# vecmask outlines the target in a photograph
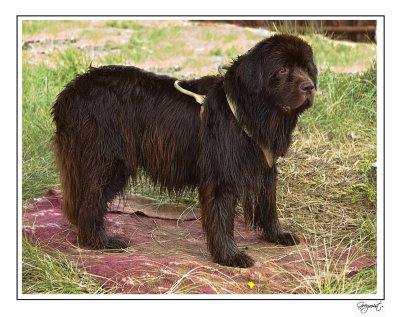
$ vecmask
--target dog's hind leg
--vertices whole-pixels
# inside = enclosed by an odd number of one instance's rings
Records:
[[[229,188],[225,186],[214,187],[210,184],[202,184],[199,189],[199,195],[202,213],[202,221],[203,229],[206,235],[208,247],[214,261],[222,265],[245,268],[252,266],[254,262],[252,258],[247,255],[243,252],[239,250],[234,240],[234,219],[235,213],[234,209],[236,204],[235,196],[230,193]]]
[[[94,248],[101,249],[105,248],[110,249],[119,249],[127,247],[127,243],[118,237],[109,236],[106,232],[104,224],[104,216],[106,212],[108,204],[117,194],[122,192],[127,183],[130,174],[125,165],[121,160],[115,160],[110,164],[96,167],[96,171],[103,171],[99,174],[89,173],[84,173],[82,178],[83,182],[81,197],[81,202],[78,219],[78,238],[80,243]]]

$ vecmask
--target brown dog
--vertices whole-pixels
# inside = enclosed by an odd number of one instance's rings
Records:
[[[162,189],[172,192],[198,188],[202,215],[202,222],[210,252],[215,262],[230,266],[249,267],[254,261],[238,248],[234,240],[234,228],[235,206],[240,202],[243,208],[246,221],[255,229],[259,229],[264,240],[291,246],[299,241],[295,236],[281,227],[276,212],[276,175],[275,160],[286,153],[291,141],[291,134],[301,113],[312,105],[316,84],[317,71],[310,46],[298,37],[286,35],[277,35],[260,42],[245,54],[237,58],[226,70],[226,74],[175,83],[175,78],[153,74],[134,67],[112,66],[93,68],[68,84],[58,97],[52,110],[57,130],[54,139],[56,159],[60,171],[64,197],[63,211],[70,221],[78,226],[79,242],[95,248],[125,248],[126,242],[106,234],[103,218],[109,202],[125,188],[129,178],[135,178],[140,168]],[[201,106],[202,99],[200,95],[206,96]]]

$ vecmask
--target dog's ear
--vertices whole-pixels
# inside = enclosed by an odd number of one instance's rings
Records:
[[[259,94],[264,86],[264,81],[263,68],[261,59],[254,58],[253,56],[245,56],[240,62],[237,68],[237,74],[236,74],[238,78],[250,93]]]

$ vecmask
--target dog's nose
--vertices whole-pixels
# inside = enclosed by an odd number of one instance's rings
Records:
[[[312,82],[308,81],[301,83],[300,86],[300,90],[302,90],[302,91],[310,93],[311,91],[315,89],[315,88]]]

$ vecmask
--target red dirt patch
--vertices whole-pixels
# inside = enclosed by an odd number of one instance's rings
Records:
[[[33,200],[23,214],[23,232],[28,239],[50,254],[56,255],[58,251],[64,254],[73,266],[90,274],[107,290],[117,293],[134,294],[165,294],[169,293],[202,294],[233,294],[312,293],[318,282],[322,280],[327,273],[333,274],[346,271],[346,276],[354,275],[359,269],[375,264],[375,259],[350,248],[346,249],[303,239],[300,245],[292,247],[284,247],[261,241],[257,233],[248,230],[241,217],[237,217],[235,234],[238,245],[256,260],[255,266],[249,269],[229,268],[213,263],[207,250],[199,220],[170,220],[111,210],[106,216],[106,226],[109,232],[125,238],[131,246],[123,252],[117,253],[91,250],[78,245],[76,228],[68,223],[61,211],[62,199],[57,191],[49,190],[42,198]],[[250,288],[248,282],[254,282],[254,287]]]

